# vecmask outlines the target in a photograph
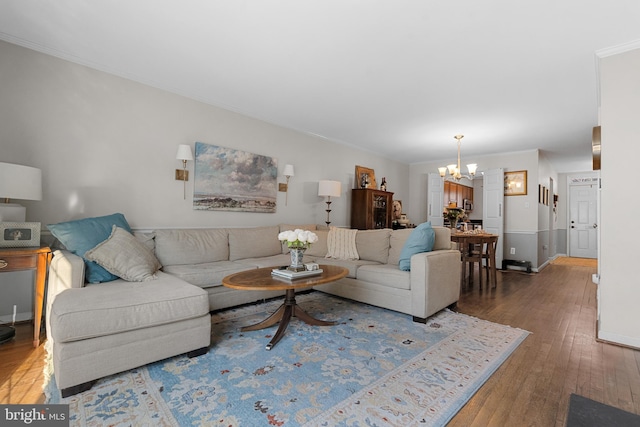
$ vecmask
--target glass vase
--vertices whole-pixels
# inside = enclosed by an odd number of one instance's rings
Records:
[[[304,271],[305,267],[303,262],[303,258],[306,248],[290,248],[291,263],[288,270],[297,271]]]

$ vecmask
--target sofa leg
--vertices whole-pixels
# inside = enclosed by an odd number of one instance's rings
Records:
[[[62,398],[65,398],[91,389],[91,388],[96,381],[97,380],[92,380],[94,381],[91,381],[74,386],[66,388],[61,390],[61,394]]]
[[[413,320],[414,322],[426,324],[427,322],[427,318],[422,318],[415,316],[413,316]]]
[[[202,348],[191,351],[187,353],[187,356],[190,358],[197,357],[206,354],[208,351],[208,347],[202,347]]]
[[[448,309],[452,311],[457,312],[457,301],[453,303],[446,307],[448,308]]]

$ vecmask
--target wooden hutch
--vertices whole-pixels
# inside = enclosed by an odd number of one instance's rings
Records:
[[[351,228],[363,230],[370,229],[375,229],[392,228],[392,215],[393,193],[375,189],[366,188],[362,189],[352,189],[352,196],[351,219]]]

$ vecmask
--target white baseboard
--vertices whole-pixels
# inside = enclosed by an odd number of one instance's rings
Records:
[[[635,338],[617,334],[611,332],[603,331],[598,331],[598,339],[611,343],[618,344],[639,349],[640,349],[640,338]]]

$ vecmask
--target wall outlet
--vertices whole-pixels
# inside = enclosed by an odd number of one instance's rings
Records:
[[[510,248],[510,253],[511,255],[515,255],[515,248],[511,247],[513,248]]]

